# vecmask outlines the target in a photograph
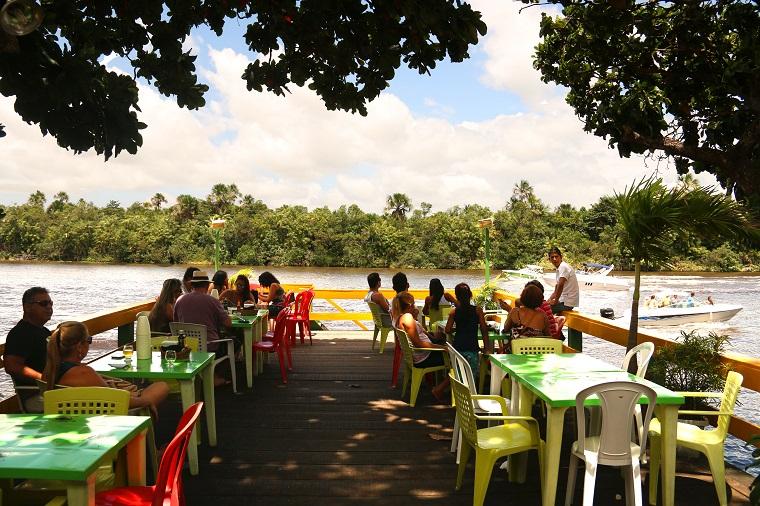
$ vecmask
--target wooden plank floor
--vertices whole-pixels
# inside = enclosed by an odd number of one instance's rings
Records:
[[[210,448],[204,443],[200,448],[200,474],[193,478],[186,472],[185,486],[188,505],[337,505],[472,505],[473,465],[468,468],[461,492],[454,491],[456,468],[447,440],[434,440],[430,434],[450,436],[454,413],[451,407],[434,404],[429,388],[423,385],[416,409],[400,399],[400,390],[390,388],[392,346],[382,355],[370,351],[370,332],[322,332],[315,337],[313,346],[298,344],[294,349],[294,368],[285,387],[280,382],[276,358],[269,361],[262,376],[254,377],[254,388],[234,396],[229,387],[217,389],[218,447]],[[495,468],[485,503],[489,505],[531,505],[540,503],[537,463],[534,454],[530,458],[527,484],[509,484],[505,472]],[[698,467],[679,477],[676,484],[677,504],[718,504],[709,474]],[[622,504],[623,483],[619,473],[605,470],[598,479],[595,504]],[[177,405],[163,407],[159,437],[166,438],[177,418]],[[563,503],[567,468],[567,450],[560,471],[558,505]],[[746,496],[734,490],[732,504],[748,504]],[[746,494],[746,481],[733,485]],[[566,430],[565,445],[569,444],[571,429]],[[575,504],[580,504],[580,487],[576,492]],[[245,385],[241,371],[239,385]]]

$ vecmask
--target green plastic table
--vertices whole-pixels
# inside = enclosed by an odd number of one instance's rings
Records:
[[[254,371],[253,368],[253,343],[260,341],[263,335],[261,325],[263,317],[259,311],[259,314],[242,316],[232,315],[232,328],[242,328],[244,333],[244,345],[243,350],[245,358],[247,388],[252,388]],[[258,366],[256,372],[258,376]]]
[[[0,415],[0,478],[11,479],[48,479],[65,481],[67,490],[67,505],[80,506],[93,504],[95,493],[95,472],[104,458],[110,458],[121,449],[126,448],[128,479],[129,485],[146,485],[145,435],[151,423],[149,417],[137,416],[73,416],[24,414],[20,415]]]
[[[677,409],[684,401],[684,397],[659,385],[621,370],[600,360],[579,353],[575,354],[519,355],[491,355],[492,373],[491,393],[500,394],[501,380],[493,378],[508,372],[513,383],[513,395],[510,409],[513,414],[529,416],[534,398],[539,397],[545,402],[547,409],[546,450],[544,462],[543,504],[555,504],[560,455],[565,411],[574,405],[577,393],[592,385],[613,381],[631,381],[649,386],[657,393],[656,415],[662,425],[662,492],[664,505],[670,506],[674,504],[675,452]],[[523,480],[525,472],[524,459],[509,459],[517,468],[511,468],[510,479]],[[587,405],[598,405],[598,399],[592,397],[586,400]]]
[[[212,366],[215,354],[207,352],[191,352],[189,360],[179,360],[170,368],[166,362],[161,360],[160,352],[153,352],[151,360],[132,360],[130,366],[125,368],[115,368],[110,365],[111,359],[109,354],[89,364],[95,371],[113,377],[127,379],[175,380],[179,383],[183,412],[196,402],[195,379],[200,374],[203,380],[203,391],[204,409],[206,417],[209,446],[217,446],[215,411],[214,380]],[[199,435],[195,426],[191,440],[193,444],[188,445],[188,456],[191,474],[197,475],[199,471],[197,447]]]

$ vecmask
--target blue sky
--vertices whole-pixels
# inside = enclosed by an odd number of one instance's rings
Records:
[[[57,147],[51,137],[42,137],[37,127],[24,124],[13,112],[13,100],[0,96],[0,114],[8,135],[0,141],[3,159],[0,175],[0,203],[20,203],[38,188],[50,197],[58,191],[102,205],[113,199],[124,205],[147,200],[158,191],[171,202],[183,192],[204,198],[214,183],[235,183],[243,191],[274,207],[285,204],[335,208],[354,203],[367,210],[382,211],[386,195],[400,191],[408,194],[414,203],[431,202],[434,211],[475,202],[498,210],[509,198],[513,185],[525,178],[534,186],[539,197],[552,206],[566,201],[577,206],[588,205],[655,169],[640,158],[622,159],[601,140],[583,132],[582,125],[564,101],[564,90],[541,82],[531,63],[532,49],[538,41],[539,9],[534,8],[518,13],[520,3],[478,0],[472,2],[489,26],[488,34],[471,52],[471,58],[462,63],[442,62],[429,76],[401,67],[388,89],[370,105],[368,117],[327,110],[310,90],[296,88],[285,98],[247,91],[240,77],[247,63],[255,58],[244,45],[241,27],[229,22],[221,39],[208,30],[197,30],[186,44],[196,54],[200,80],[211,87],[204,110],[189,112],[143,83],[140,91],[141,119],[150,126],[144,133],[144,146],[136,156],[124,154],[106,163],[92,153],[76,155]],[[110,69],[126,71],[126,67],[114,58],[104,60]],[[663,172],[667,180],[676,180],[672,170]]]

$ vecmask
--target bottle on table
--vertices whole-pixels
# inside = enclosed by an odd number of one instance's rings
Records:
[[[185,347],[185,331],[183,330],[179,330],[178,333],[178,337],[177,350],[175,351],[182,351]]]

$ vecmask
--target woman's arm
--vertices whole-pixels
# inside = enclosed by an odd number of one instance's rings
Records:
[[[432,297],[428,295],[425,299],[424,305],[422,311],[424,315],[429,316],[429,311],[432,299]]]
[[[459,303],[455,297],[446,291],[444,294],[444,298],[455,307],[459,307]]]
[[[445,332],[446,334],[450,334],[453,330],[456,308],[455,308],[450,311],[448,318],[445,328]]]
[[[539,310],[539,312],[543,317],[543,335],[553,337],[551,333],[551,328],[550,323],[548,317],[544,312]]]
[[[490,342],[488,325],[487,325],[483,311],[480,307],[476,307],[476,313],[478,317],[480,330],[483,337],[483,348],[484,352],[489,353],[493,350]]]
[[[517,308],[513,308],[509,313],[503,329],[504,334],[505,333],[509,332],[512,328],[516,326],[515,322],[516,316],[516,312],[520,310]]]
[[[414,319],[410,313],[405,313],[399,321],[402,327],[406,332],[414,347],[419,348],[443,348],[443,346],[434,344],[430,342],[421,340],[418,333],[416,323]]]

